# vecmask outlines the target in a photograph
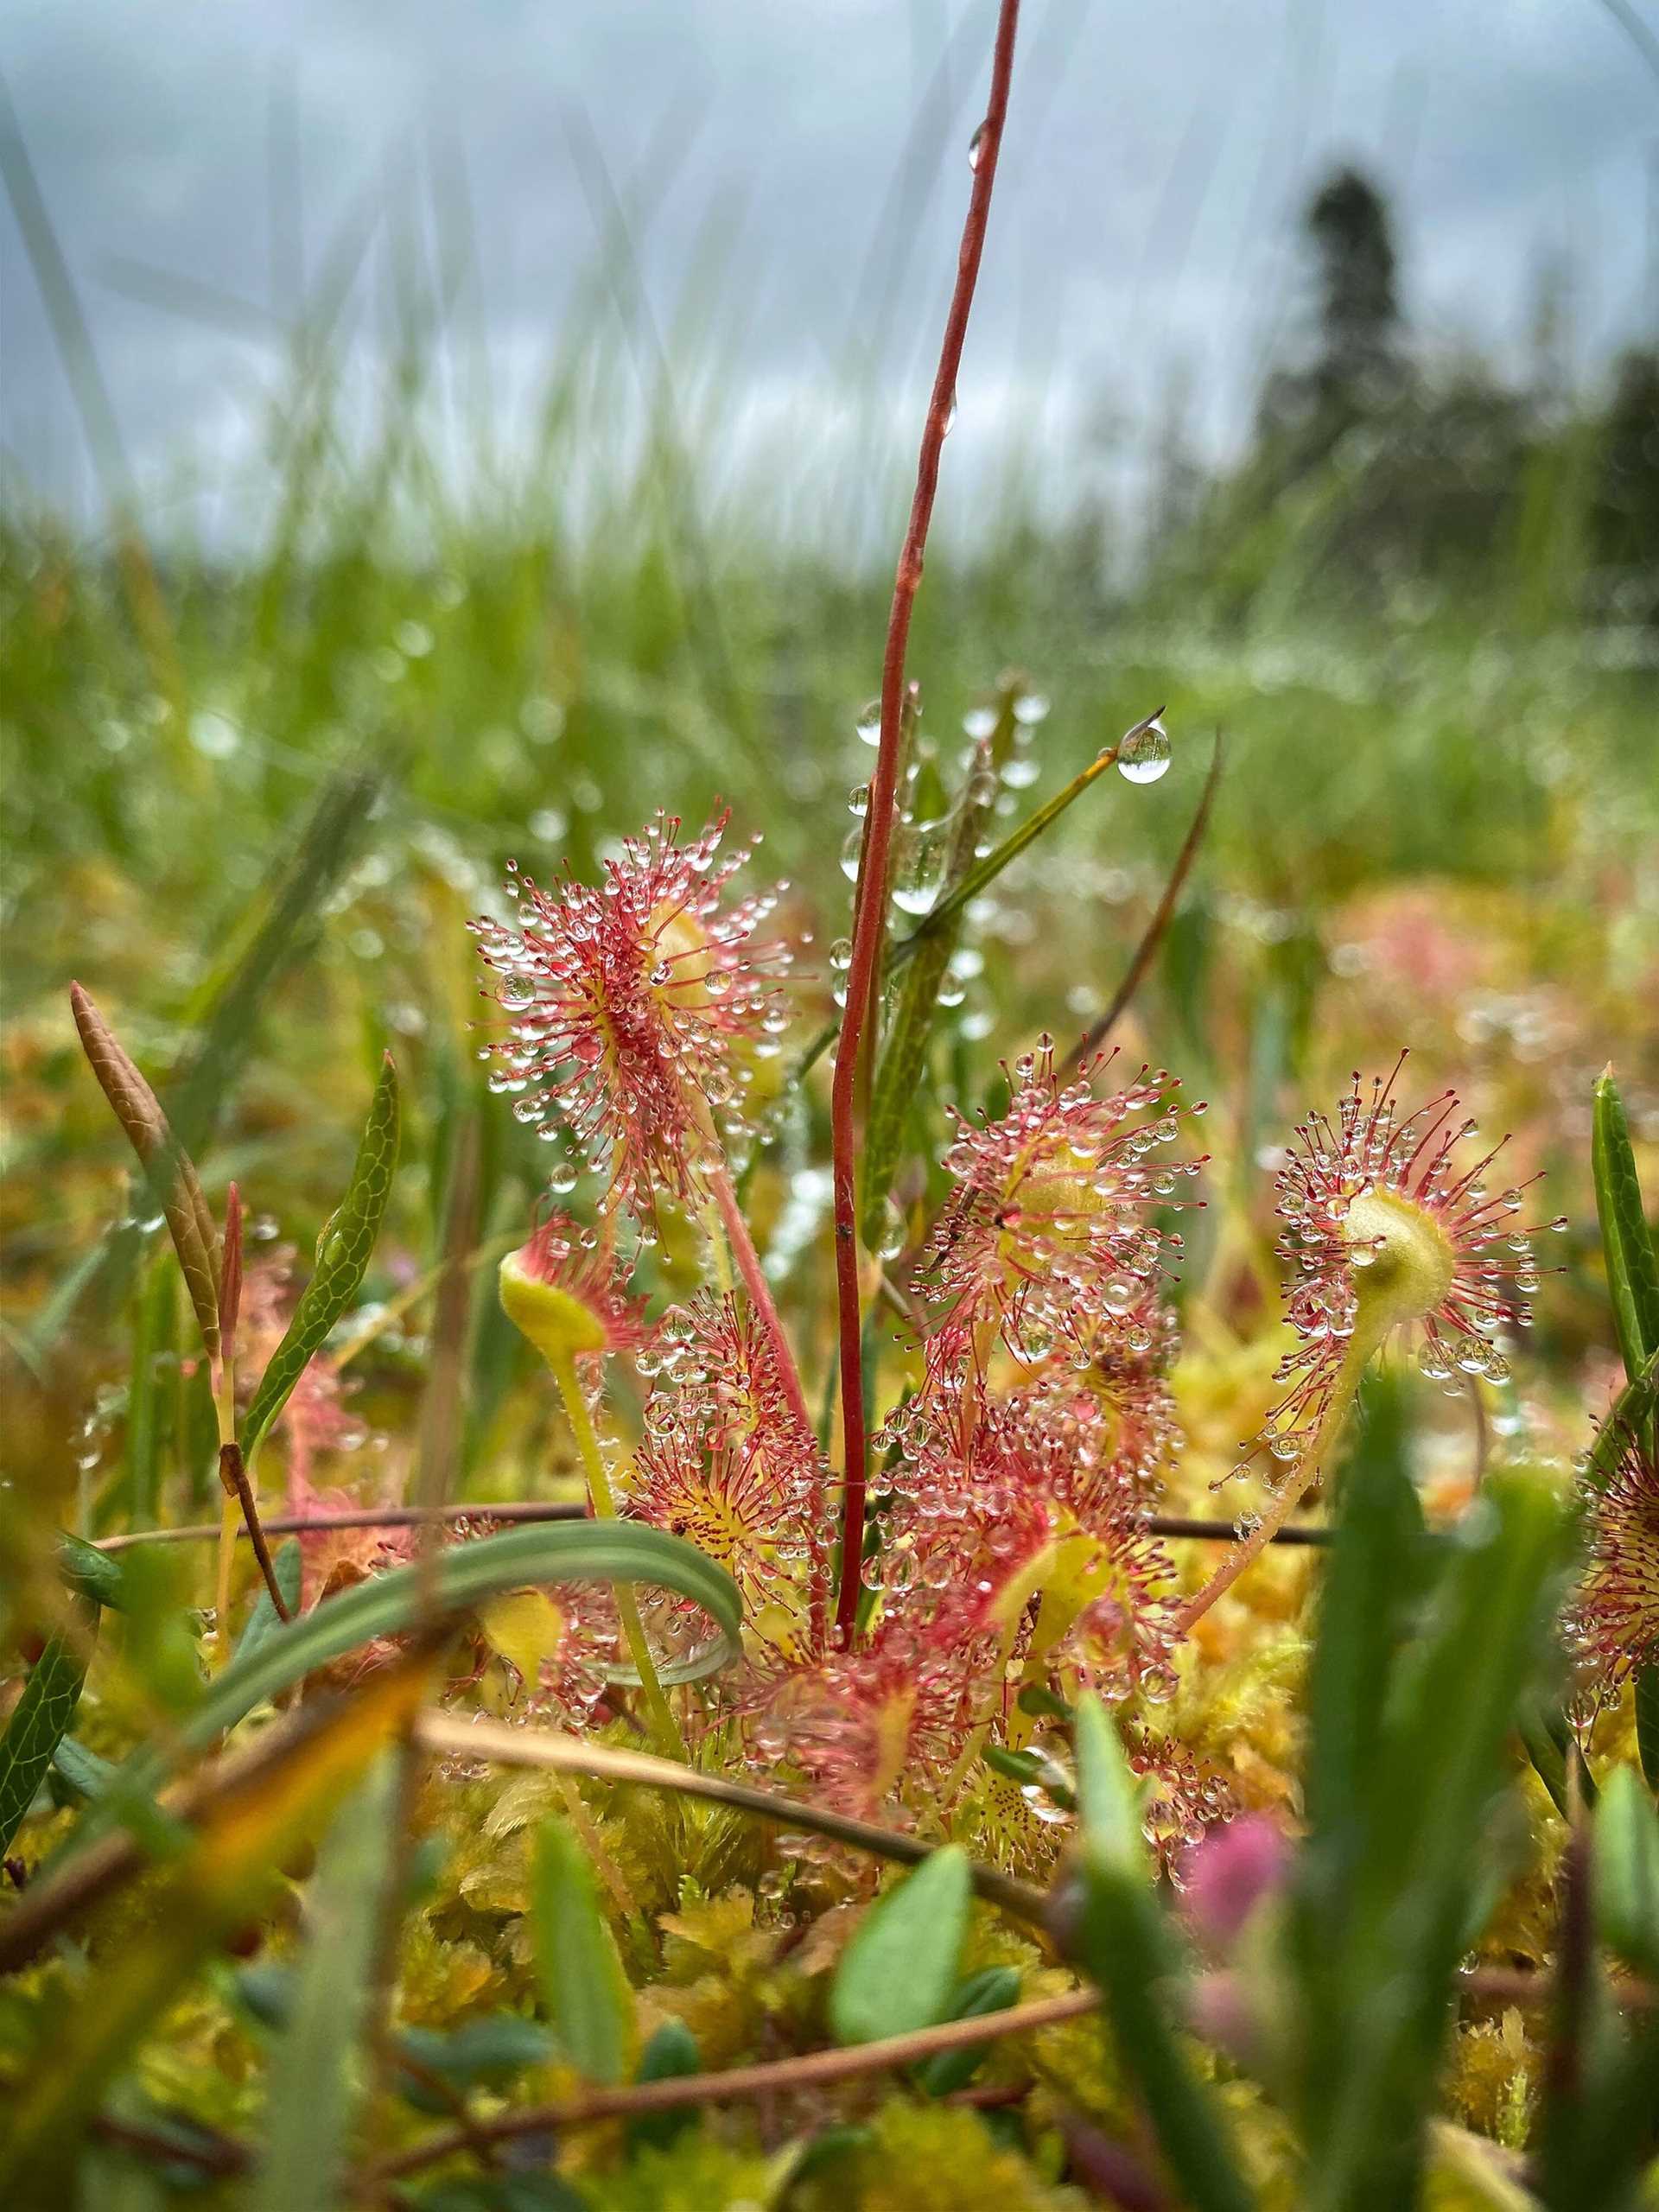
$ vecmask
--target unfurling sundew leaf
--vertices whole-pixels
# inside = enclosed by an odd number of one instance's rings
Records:
[[[616,2084],[625,2077],[632,2037],[632,1993],[601,1906],[592,1866],[578,1838],[563,1821],[553,1818],[543,1828],[537,1846],[533,1890],[536,1957],[543,2004],[566,2056],[584,2076],[601,2085]]]
[[[318,1243],[315,1270],[260,1382],[243,1426],[241,1441],[245,1462],[251,1466],[256,1452],[308,1365],[354,1296],[363,1279],[386,1209],[399,1145],[400,1109],[397,1071],[389,1053],[385,1058],[345,1197],[325,1225]]]
[[[972,1889],[969,1856],[959,1845],[945,1845],[868,1909],[842,1956],[830,1997],[830,2021],[838,2041],[847,2044],[870,2042],[934,2025],[948,2016],[968,1923]]]
[[[215,1229],[194,1164],[177,1143],[154,1091],[118,1043],[90,996],[78,982],[70,990],[72,1011],[86,1057],[143,1167],[147,1180],[164,1214],[209,1357],[217,1358],[219,1348],[219,1279]]]

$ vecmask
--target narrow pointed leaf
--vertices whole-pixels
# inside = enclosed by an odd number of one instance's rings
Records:
[[[8,1850],[46,1775],[60,1741],[72,1724],[86,1680],[86,1648],[96,1633],[97,1609],[83,1605],[84,1621],[77,1629],[52,1636],[45,1644],[0,1738],[0,1856]]]
[[[1020,1992],[1020,1972],[1012,1967],[991,1967],[970,1976],[956,1989],[946,2018],[950,2020],[982,2017],[1010,2008],[1017,2002]],[[934,2098],[952,2094],[967,2086],[981,2066],[990,2045],[938,2053],[914,2069],[917,2085]]]
[[[1179,1953],[1151,1890],[1135,1784],[1113,1723],[1092,1693],[1078,1702],[1076,1735],[1083,1833],[1078,1875],[1079,1897],[1071,1946],[1079,1963],[1103,1990],[1120,2061],[1132,2079],[1166,2166],[1192,2212],[1253,2212],[1255,2197],[1239,2167],[1217,2101],[1186,2056],[1170,2011],[1169,1992],[1179,1982]]]
[[[1628,1377],[1634,1382],[1647,1360],[1659,1347],[1659,1268],[1646,1217],[1621,1095],[1611,1068],[1596,1081],[1593,1103],[1592,1157],[1598,1211],[1617,1337]]]
[[[353,2112],[362,2090],[363,2046],[385,1893],[391,1868],[398,1777],[396,1754],[382,1751],[365,1781],[340,1809],[323,1846],[305,1897],[306,1946],[294,1984],[289,2022],[272,2056],[269,2079],[264,2156],[252,2193],[253,2212],[306,2212],[336,2201],[342,2183]]]
[[[141,1165],[145,1179],[164,1215],[209,1357],[217,1357],[220,1345],[216,1232],[194,1166],[177,1142],[153,1090],[117,1040],[89,995],[76,982],[69,989],[72,1010],[85,1055]]]
[[[537,1969],[548,2018],[568,2058],[590,2082],[608,2086],[623,2081],[633,2037],[633,1999],[601,1905],[594,1871],[580,1840],[564,1822],[555,1818],[545,1824],[537,1844],[533,1890]]]
[[[262,1582],[257,1591],[246,1623],[237,1643],[235,1657],[246,1660],[282,1624],[269,1588]],[[290,1536],[280,1545],[272,1560],[275,1578],[290,1617],[298,1613],[302,1581],[303,1562],[302,1546],[297,1536]]]
[[[1605,1782],[1595,1817],[1595,1905],[1599,1933],[1610,1949],[1637,1973],[1659,1980],[1659,1811],[1631,1768],[1621,1764]]]
[[[399,1144],[400,1111],[397,1071],[389,1053],[385,1058],[346,1192],[319,1236],[316,1268],[260,1382],[245,1422],[241,1440],[245,1462],[251,1465],[259,1445],[302,1374],[360,1287],[389,1200]]]
[[[843,1953],[831,1987],[830,2022],[838,2041],[849,2044],[874,2041],[934,2025],[947,2017],[957,1980],[961,1948],[966,1936],[971,1896],[969,1860],[960,1845],[941,1847],[868,1909]]]

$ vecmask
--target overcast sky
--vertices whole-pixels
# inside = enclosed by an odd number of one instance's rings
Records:
[[[477,317],[509,389],[556,349],[573,286],[594,260],[601,170],[634,199],[646,289],[664,321],[682,295],[697,241],[716,226],[728,256],[714,307],[748,416],[776,421],[821,405],[861,350],[898,373],[933,345],[969,181],[966,145],[982,99],[994,0],[9,0],[0,20],[0,73],[87,318],[133,467],[147,486],[193,451],[219,467],[243,444],[274,353],[262,317],[289,318],[356,214],[454,201],[464,175],[478,242]],[[1572,348],[1585,374],[1653,316],[1652,177],[1659,160],[1659,86],[1601,0],[1027,0],[1004,161],[960,403],[969,442],[1098,398],[1144,420],[1178,359],[1192,376],[1205,439],[1236,436],[1261,366],[1294,302],[1294,218],[1312,180],[1336,158],[1357,158],[1396,194],[1408,310],[1423,333],[1521,357],[1539,257],[1565,253],[1577,270]],[[82,440],[15,219],[0,212],[1,433],[35,480],[61,489],[84,478]],[[224,295],[218,325],[132,295],[144,270]],[[372,352],[376,267],[391,229],[381,219],[346,327]],[[1659,0],[1627,0],[1658,24]]]

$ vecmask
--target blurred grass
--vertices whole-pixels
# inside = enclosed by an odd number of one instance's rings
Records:
[[[92,1405],[87,1487],[126,1402],[125,1301],[171,1376],[173,1323],[130,1268],[86,1270],[122,1201],[118,1144],[75,1052],[64,993],[78,975],[188,1122],[213,1192],[229,1177],[302,1249],[346,1177],[356,1108],[388,1040],[406,1077],[412,1126],[380,1294],[442,1261],[457,1147],[467,1152],[470,1217],[485,1238],[521,1220],[538,1185],[537,1147],[482,1090],[468,1025],[479,1010],[466,917],[492,899],[505,861],[590,873],[608,841],[662,805],[695,819],[721,797],[800,889],[792,917],[824,946],[844,928],[846,789],[868,771],[852,723],[878,675],[894,530],[907,487],[879,373],[853,385],[857,435],[742,465],[742,315],[723,285],[717,220],[665,327],[652,328],[631,256],[655,183],[620,189],[589,139],[575,145],[603,245],[513,437],[462,309],[471,280],[462,194],[450,193],[431,256],[394,240],[393,339],[371,378],[348,341],[370,219],[345,226],[292,327],[272,326],[259,456],[143,523],[124,466],[109,475],[107,528],[87,534],[35,502],[14,460],[0,537],[7,1127],[3,1211],[8,1471],[68,1497],[75,1422]],[[1033,804],[1160,702],[1177,745],[1173,772],[1151,790],[1105,782],[1015,871],[978,934],[984,957],[943,1058],[952,1096],[973,1096],[1039,1026],[1075,1035],[1105,1003],[1174,856],[1220,726],[1231,756],[1205,855],[1124,1038],[1211,1096],[1212,1211],[1193,1235],[1196,1281],[1262,1248],[1262,1151],[1349,1071],[1416,1046],[1423,1084],[1454,1078],[1556,1179],[1545,1213],[1585,1205],[1590,1077],[1619,1060],[1640,1142],[1659,1137],[1651,859],[1659,844],[1651,631],[1597,613],[1585,519],[1596,475],[1592,428],[1541,442],[1461,569],[1342,590],[1332,580],[1370,478],[1347,452],[1265,505],[1217,494],[1123,587],[1106,517],[1042,506],[1055,456],[1020,454],[945,486],[950,521],[931,552],[912,645],[929,729],[952,760],[961,717],[1012,664],[1051,698]],[[515,1357],[482,1290],[447,1309],[464,1337],[467,1467],[493,1450]],[[140,1394],[146,1469],[195,1433],[189,1382]],[[1539,1338],[1562,1376],[1597,1327],[1576,1273]],[[235,316],[237,304],[167,296],[162,279],[125,271],[172,310]],[[410,1417],[390,1369],[375,1385],[391,1426]],[[828,1008],[823,977],[804,985],[804,1020]]]

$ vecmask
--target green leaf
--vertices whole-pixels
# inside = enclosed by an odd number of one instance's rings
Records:
[[[1659,1812],[1633,1769],[1622,1764],[1606,1779],[1596,1814],[1594,1892],[1599,1931],[1606,1945],[1631,1968],[1651,1979],[1659,1979]]]
[[[234,1653],[237,1659],[245,1659],[257,1650],[261,1643],[282,1624],[269,1589],[262,1580]],[[298,1613],[303,1573],[302,1550],[298,1536],[290,1536],[279,1546],[272,1559],[273,1573],[290,1617]]]
[[[258,1446],[307,1367],[353,1298],[362,1280],[388,1204],[399,1142],[400,1109],[396,1068],[389,1053],[385,1058],[345,1197],[324,1226],[318,1242],[315,1271],[302,1296],[284,1336],[265,1370],[245,1421],[241,1439],[245,1462],[251,1465]]]
[[[390,1875],[399,1784],[399,1756],[387,1751],[339,1812],[323,1845],[305,1900],[306,1944],[292,1989],[289,2023],[271,2057],[267,2101],[264,2153],[251,2196],[256,2212],[307,2212],[337,2201],[343,2181],[353,2120],[363,2087],[361,2045],[367,2024],[384,1897]]]
[[[66,1734],[55,1747],[52,1762],[52,1787],[65,1802],[87,1802],[102,1796],[111,1784],[118,1771],[114,1764]]]
[[[532,1893],[536,1961],[539,1984],[549,2018],[568,2058],[590,2082],[607,2086],[620,2083],[625,2076],[633,2031],[632,1996],[601,1904],[593,1868],[582,1843],[567,1824],[555,1817],[543,1826],[537,1851]]]
[[[1621,1096],[1611,1067],[1594,1084],[1592,1155],[1597,1205],[1616,1332],[1627,1376],[1634,1382],[1649,1357],[1659,1348],[1659,1267],[1646,1217]]]
[[[1019,1999],[1020,1979],[1018,1970],[1009,1966],[987,1967],[960,1983],[945,2017],[949,2020],[979,2018],[1012,2007]],[[939,2052],[914,2069],[915,2082],[928,2094],[937,2098],[954,2094],[966,2087],[983,2061],[989,2044],[980,2047]]]
[[[1133,2080],[1166,2164],[1192,2212],[1254,2212],[1254,2196],[1236,2160],[1217,2099],[1191,2064],[1171,2018],[1166,1994],[1179,1963],[1179,1953],[1151,1891],[1136,1788],[1116,1731],[1099,1699],[1091,1693],[1078,1702],[1076,1738],[1083,1833],[1078,1875],[1079,1897],[1072,1947],[1082,1966],[1103,1990],[1120,2061]]]
[[[935,2025],[947,2017],[968,1924],[971,1892],[969,1859],[962,1847],[950,1844],[931,1853],[915,1872],[884,1894],[867,1910],[839,1961],[829,1999],[830,2024],[838,2042],[849,2044],[875,2041]]]
[[[643,2051],[635,2077],[639,2082],[692,2077],[702,2069],[702,2056],[696,2037],[684,2022],[670,2018],[653,2033]],[[664,2148],[696,2120],[696,2109],[688,2107],[636,2116],[628,2123],[627,2136],[630,2147]]]
[[[85,1651],[96,1634],[97,1610],[83,1603],[85,1618],[75,1631],[55,1634],[47,1642],[0,1738],[0,1855],[8,1850],[42,1783],[60,1743],[71,1725],[84,1687],[86,1670]]]
[[[67,1532],[60,1532],[56,1541],[58,1570],[72,1593],[99,1605],[120,1610],[124,1608],[124,1568],[118,1554],[106,1552]]]
[[[1633,1697],[1638,1752],[1643,1772],[1650,1788],[1659,1792],[1659,1664],[1652,1662],[1638,1667],[1634,1675]]]
[[[730,1577],[687,1541],[648,1526],[613,1519],[520,1527],[478,1541],[449,1546],[432,1558],[396,1569],[327,1598],[296,1619],[276,1627],[251,1652],[237,1656],[177,1728],[174,1740],[180,1752],[202,1749],[263,1703],[299,1682],[318,1668],[372,1639],[404,1634],[426,1620],[439,1620],[502,1591],[565,1581],[640,1583],[672,1591],[701,1606],[721,1632],[719,1646],[702,1657],[661,1670],[665,1683],[696,1679],[734,1659],[740,1649],[741,1599]],[[154,1791],[168,1771],[167,1754],[157,1748],[139,1751],[121,1770],[127,1790]]]
[[[1624,1442],[1645,1421],[1650,1419],[1659,1401],[1659,1351],[1649,1356],[1637,1376],[1627,1384],[1601,1422],[1594,1441],[1583,1464],[1582,1475],[1585,1484],[1598,1489],[1605,1487]]]

